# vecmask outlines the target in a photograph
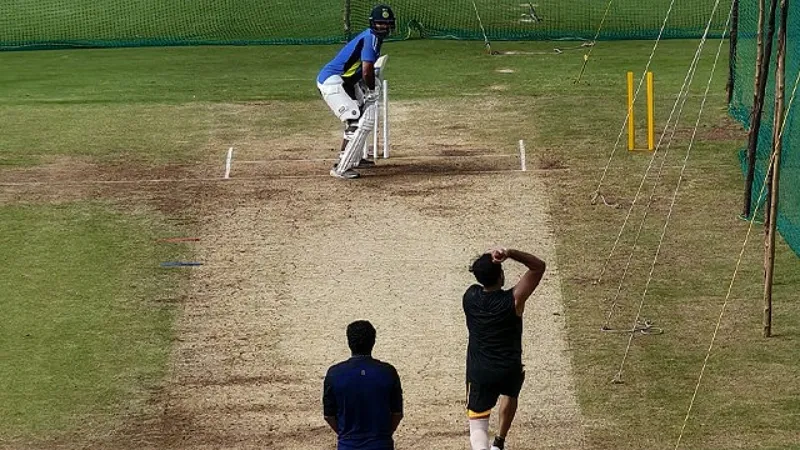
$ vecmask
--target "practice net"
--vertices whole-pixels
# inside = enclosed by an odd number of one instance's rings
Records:
[[[799,97],[789,109],[783,134],[783,149],[780,163],[779,204],[777,218],[778,230],[795,253],[800,257],[800,122],[798,118]],[[739,31],[734,70],[734,89],[730,113],[748,129],[751,123],[750,113],[754,102],[758,14],[758,0],[739,0]],[[775,64],[777,60],[777,40],[773,46],[763,112],[756,155],[755,176],[751,193],[752,211],[756,211],[756,205],[762,205],[759,215],[763,214],[764,195],[760,198],[767,166],[772,150],[775,110]],[[788,106],[800,67],[800,17],[795,8],[789,10],[787,32],[786,69],[786,87],[785,108]],[[743,172],[747,171],[746,149],[742,149],[740,155]]]
[[[341,42],[366,27],[369,12],[376,2],[361,0],[337,0],[329,2],[242,0],[12,0],[4,3],[0,17],[0,49],[16,49],[223,44],[237,45],[258,44],[319,44]],[[399,21],[395,39],[422,37],[479,40],[593,39],[602,20],[603,26],[598,39],[652,39],[656,37],[671,3],[672,9],[663,38],[691,38],[700,36],[714,4],[714,0],[540,0],[530,2],[515,0],[386,0],[395,11]],[[724,17],[715,18],[714,31],[718,36],[724,23]]]

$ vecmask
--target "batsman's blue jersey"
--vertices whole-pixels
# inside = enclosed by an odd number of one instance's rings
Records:
[[[403,414],[402,390],[399,377],[393,366],[367,356],[355,356],[330,368],[324,380],[323,397],[324,416],[336,417],[338,428],[338,450],[394,450],[392,423],[393,414]]]
[[[383,39],[375,34],[368,28],[359,34],[342,48],[333,60],[326,64],[318,75],[317,82],[322,83],[331,76],[336,75],[341,76],[346,83],[354,83],[358,81],[362,78],[362,73],[361,66],[362,62],[376,62],[379,56]]]

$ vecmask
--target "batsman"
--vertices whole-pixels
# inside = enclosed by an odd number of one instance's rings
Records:
[[[333,59],[323,67],[317,78],[317,86],[325,102],[345,127],[344,137],[341,148],[339,160],[329,173],[333,176],[342,179],[355,179],[360,177],[360,173],[353,169],[372,166],[375,162],[362,158],[364,145],[377,120],[377,102],[380,94],[377,89],[375,64],[379,57],[383,41],[395,29],[396,23],[395,14],[388,5],[378,5],[372,9],[369,19],[369,26],[344,46]]]

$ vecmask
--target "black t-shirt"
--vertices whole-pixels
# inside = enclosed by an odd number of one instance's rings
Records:
[[[469,336],[467,356],[467,381],[482,383],[493,383],[501,381],[510,373],[519,373],[522,369],[521,357],[522,353],[522,318],[516,315],[514,298],[512,290],[499,290],[485,293],[482,286],[476,284],[467,289],[463,297],[463,304]]]

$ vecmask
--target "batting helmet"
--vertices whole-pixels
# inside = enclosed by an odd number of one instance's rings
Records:
[[[379,36],[386,36],[391,33],[391,31],[395,29],[396,25],[396,19],[393,10],[387,5],[377,5],[372,10],[369,19],[370,28]],[[379,29],[375,28],[377,24],[381,24],[388,25],[388,27]]]

